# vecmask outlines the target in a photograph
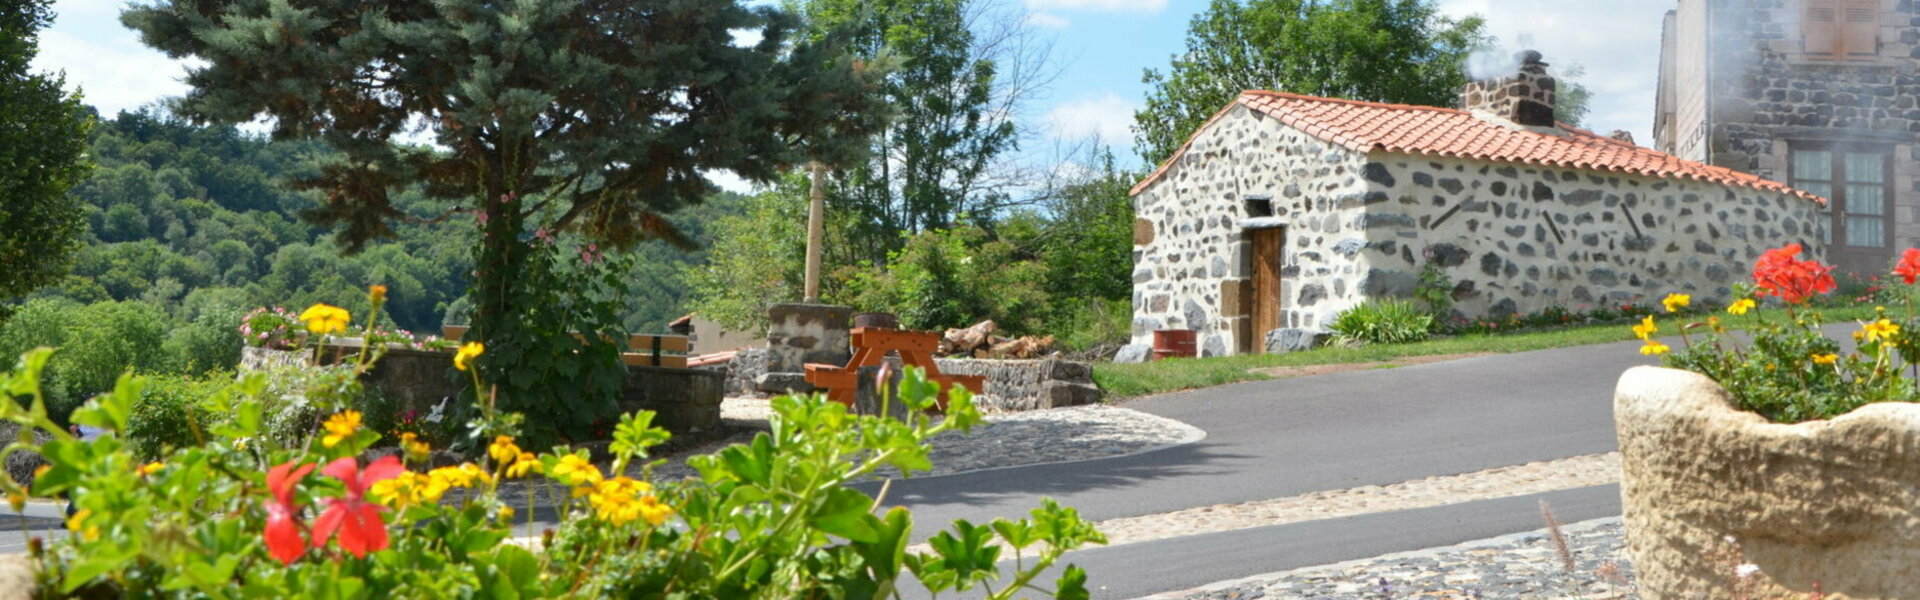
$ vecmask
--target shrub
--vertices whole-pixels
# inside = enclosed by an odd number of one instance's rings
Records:
[[[1081,300],[1063,300],[1063,311],[1049,323],[1049,329],[1055,332],[1058,341],[1064,348],[1080,351],[1094,350],[1102,346],[1114,346],[1126,344],[1130,340],[1132,321],[1132,307],[1130,299],[1111,300],[1092,298]]]
[[[1340,314],[1329,327],[1341,339],[1353,342],[1387,344],[1412,342],[1426,339],[1434,327],[1434,317],[1422,311],[1409,301],[1393,299],[1375,299],[1367,301]]]
[[[867,310],[880,310],[898,314],[905,328],[931,330],[967,326],[982,320],[994,320],[1001,330],[1017,335],[1038,333],[1048,300],[1044,287],[1047,267],[1033,260],[1020,260],[1011,244],[989,239],[986,232],[977,228],[922,232],[908,240],[904,249],[891,254],[887,268],[858,270],[843,274],[852,305]]]
[[[154,377],[150,379],[132,406],[126,431],[127,442],[134,455],[149,460],[160,458],[173,449],[197,446],[204,442],[207,435],[204,428],[213,421],[211,414],[199,401],[233,382],[232,374],[216,375],[199,379],[181,376]]]

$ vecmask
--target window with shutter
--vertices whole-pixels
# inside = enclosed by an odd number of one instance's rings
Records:
[[[1840,7],[1838,34],[1839,48],[1835,49],[1835,55],[1854,59],[1871,58],[1878,55],[1880,26],[1880,0],[1846,0]]]
[[[1837,57],[1839,49],[1837,44],[1839,16],[1841,11],[1840,0],[1804,0],[1804,9],[1802,22],[1803,52],[1812,57]]]

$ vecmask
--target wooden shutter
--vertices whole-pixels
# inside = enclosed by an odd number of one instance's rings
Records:
[[[1840,8],[1838,4],[1840,0],[1804,0],[1805,6],[1802,22],[1803,52],[1809,55],[1826,57],[1835,56],[1838,49],[1836,43],[1838,19]]]
[[[1834,51],[1837,56],[1852,58],[1870,58],[1878,55],[1880,24],[1880,0],[1843,0],[1839,7],[1839,23],[1837,28],[1839,45]]]

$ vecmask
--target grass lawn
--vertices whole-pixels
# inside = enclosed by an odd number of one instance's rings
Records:
[[[1354,348],[1326,347],[1306,352],[1169,360],[1135,364],[1100,363],[1095,366],[1093,378],[1100,387],[1113,397],[1131,397],[1270,378],[1250,370],[1270,367],[1299,366],[1387,361],[1410,356],[1479,353],[1509,353],[1634,339],[1630,323],[1622,322],[1574,327],[1452,337],[1406,344],[1365,346]],[[1875,312],[1872,305],[1816,309],[1827,323],[1864,319]],[[1785,309],[1767,309],[1736,317],[1719,312],[1728,328],[1745,329],[1761,318],[1775,320],[1786,317]],[[1660,336],[1674,335],[1680,323],[1706,320],[1707,314],[1694,314],[1676,318],[1672,316],[1655,317],[1661,324]]]

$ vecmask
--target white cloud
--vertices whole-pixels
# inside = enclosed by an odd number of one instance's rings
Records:
[[[1066,29],[1071,23],[1068,19],[1048,13],[1039,12],[1035,12],[1028,15],[1025,21],[1026,25],[1051,29]]]
[[[34,68],[48,72],[64,71],[69,89],[76,86],[82,90],[85,102],[98,108],[102,114],[110,116],[122,110],[130,110],[166,97],[184,94],[187,88],[183,81],[186,70],[185,65],[141,44],[135,34],[118,23],[119,4],[97,0],[61,0],[54,5],[55,23],[40,34],[40,51],[33,64]]]
[[[1140,12],[1155,13],[1165,9],[1168,0],[1025,0],[1026,7],[1032,10],[1079,10],[1121,12]]]
[[[1107,93],[1101,96],[1087,97],[1061,104],[1047,113],[1043,119],[1055,139],[1078,141],[1093,138],[1103,143],[1119,147],[1131,146],[1132,135],[1130,128],[1133,122],[1133,114],[1137,109],[1137,104],[1112,93]]]
[[[753,193],[756,189],[756,185],[729,170],[713,170],[701,172],[710,181],[723,190],[744,194]]]

